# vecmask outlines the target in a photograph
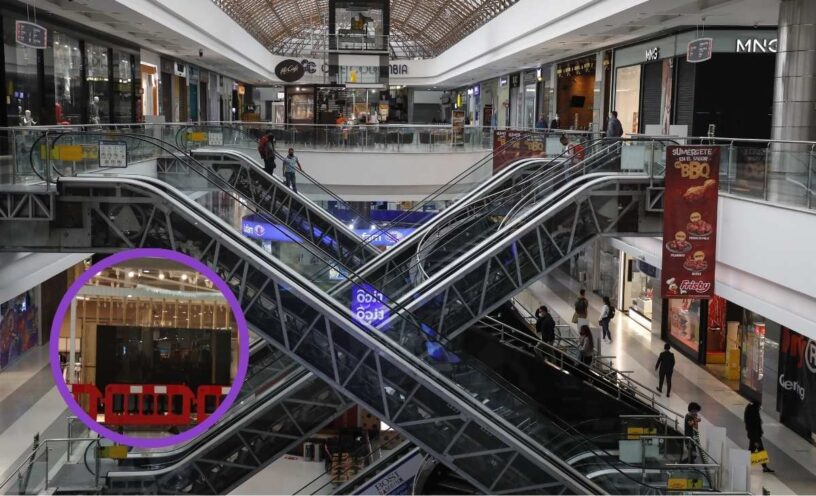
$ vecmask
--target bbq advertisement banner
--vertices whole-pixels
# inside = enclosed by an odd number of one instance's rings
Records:
[[[513,162],[520,159],[534,157],[543,157],[545,154],[545,137],[544,133],[525,131],[501,130],[495,130],[493,136],[493,170],[494,174]],[[512,142],[510,145],[502,149],[506,144]]]
[[[777,384],[777,410],[783,423],[804,437],[809,438],[816,430],[816,342],[783,326],[779,352],[779,360]]]
[[[680,297],[687,298],[709,298],[714,294],[717,205],[720,151],[718,147],[704,146],[669,146],[667,150],[664,205],[664,225],[662,271],[662,294],[664,298]]]

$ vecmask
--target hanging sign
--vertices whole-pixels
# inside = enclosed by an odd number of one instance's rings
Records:
[[[714,293],[714,277],[716,258],[716,230],[720,149],[712,146],[668,146],[667,151],[665,180],[663,254],[662,261],[663,297],[710,298]]]
[[[291,59],[287,59],[280,62],[275,68],[275,73],[278,78],[285,82],[293,82],[297,81],[303,77],[305,71],[303,65],[298,61]]]
[[[47,29],[37,24],[25,21],[18,21],[15,21],[16,40],[18,44],[31,48],[40,49],[45,49],[47,46]]]
[[[689,42],[687,49],[687,56],[686,61],[690,63],[698,63],[710,60],[713,54],[713,38],[700,38]]]
[[[99,168],[122,168],[127,167],[127,142],[123,141],[99,141]]]

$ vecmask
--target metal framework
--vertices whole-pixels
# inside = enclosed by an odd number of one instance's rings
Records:
[[[437,56],[517,2],[517,0],[391,0],[390,41],[391,58],[428,58]],[[272,52],[281,55],[322,57],[328,46],[328,0],[211,0]]]
[[[36,220],[49,221],[54,219],[54,194],[44,193],[40,191],[24,191],[6,190],[0,192],[0,220]]]
[[[228,234],[231,228],[185,197],[164,190],[160,181],[143,179],[65,178],[61,182],[60,208],[70,208],[69,203],[79,204],[87,223],[85,231],[66,237],[59,227],[38,241],[46,246],[31,245],[31,249],[110,252],[133,247],[159,247],[184,252],[212,266],[230,285],[254,330],[336,389],[356,401],[485,492],[494,493],[525,492],[551,493],[603,491],[549,454],[543,446],[557,433],[549,432],[547,423],[491,399],[494,389],[488,384],[478,390],[467,392],[442,378],[445,373],[460,385],[474,373],[466,367],[454,371],[443,365],[436,371],[419,359],[419,349],[406,342],[406,349],[352,321],[347,310],[330,301],[317,290],[299,279],[273,259],[265,258],[261,250],[245,242],[238,234]],[[119,217],[140,219],[138,223],[120,227]]]

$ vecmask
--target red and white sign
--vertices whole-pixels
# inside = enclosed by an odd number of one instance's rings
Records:
[[[716,254],[716,236],[720,148],[708,146],[669,146],[667,150],[664,205],[664,225],[662,271],[662,294],[664,298],[678,297],[687,298],[710,298],[714,293]]]

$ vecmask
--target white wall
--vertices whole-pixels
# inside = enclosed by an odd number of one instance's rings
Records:
[[[717,243],[716,292],[725,298],[809,337],[816,340],[816,239],[816,214],[727,196],[720,194]],[[624,242],[636,248],[636,255],[642,255],[648,262],[660,267],[661,241],[655,238],[623,238]]]
[[[354,153],[311,151],[296,151],[304,170],[318,181],[345,199],[351,201],[414,201],[422,199],[486,156],[486,151],[443,153],[390,153],[362,152]],[[492,163],[488,160],[478,173],[469,176],[468,183],[480,183],[492,174]],[[298,188],[308,192],[307,187]]]

